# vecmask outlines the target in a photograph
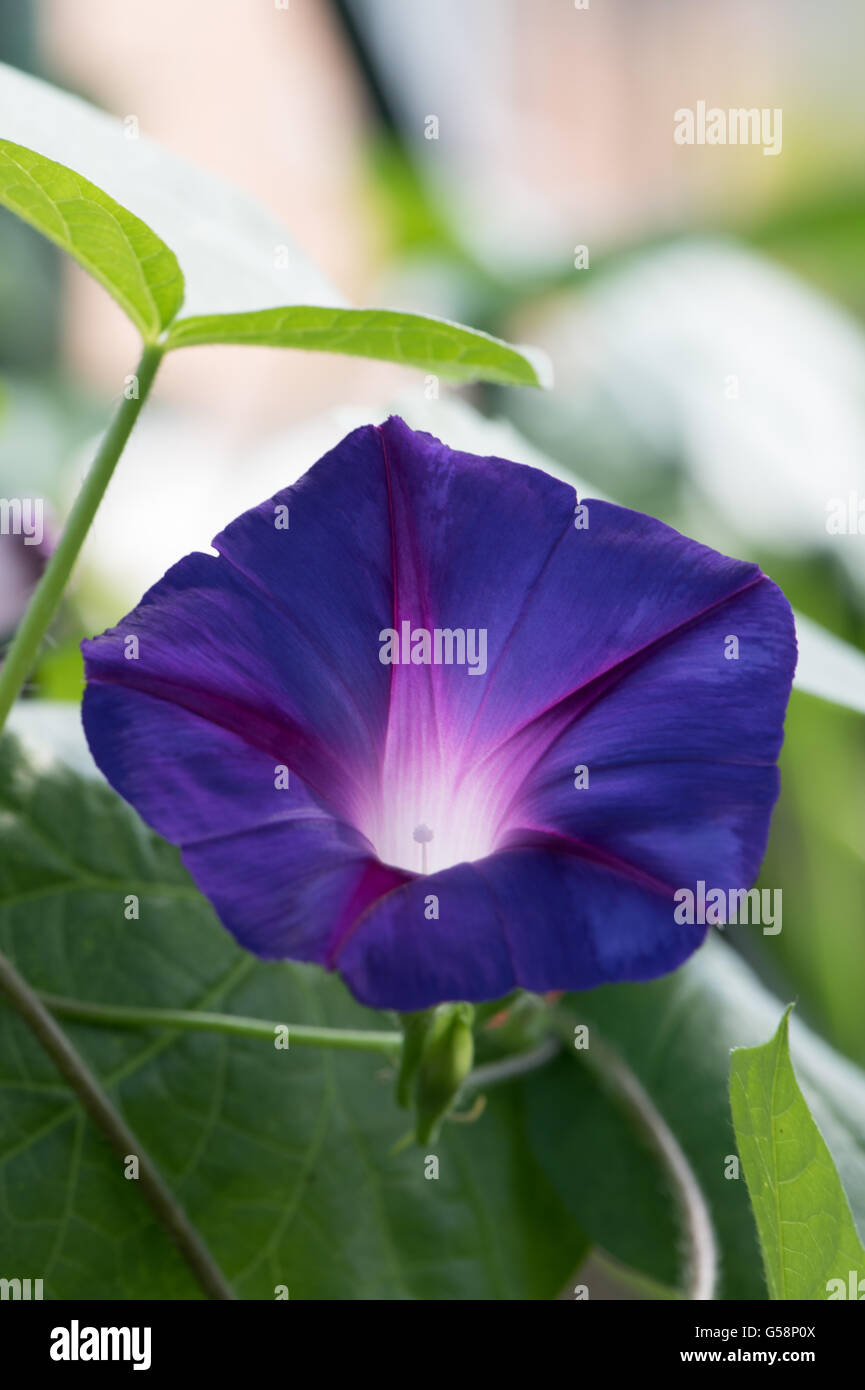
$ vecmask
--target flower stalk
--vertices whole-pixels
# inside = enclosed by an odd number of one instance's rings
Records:
[[[60,997],[41,992],[40,1001],[53,1015],[76,1022],[111,1028],[118,1027],[149,1027],[208,1031],[273,1040],[277,1029],[288,1029],[288,1046],[313,1046],[371,1052],[393,1056],[401,1050],[403,1036],[398,1032],[340,1029],[286,1023],[213,1012],[113,1005]]]
[[[117,464],[150,391],[164,351],[160,344],[146,344],[130,382],[131,392],[124,394],[106,431],[71,511],[61,537],[42,575],[0,668],[0,732],[36,661],[40,647],[58,608],[86,537]]]

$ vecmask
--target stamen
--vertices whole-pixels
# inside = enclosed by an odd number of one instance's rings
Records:
[[[421,845],[421,871],[425,876],[428,872],[427,845],[434,837],[434,833],[425,823],[421,822],[413,831],[413,839]]]

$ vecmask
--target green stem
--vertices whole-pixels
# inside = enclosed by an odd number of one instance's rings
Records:
[[[237,1035],[265,1038],[272,1043],[277,1028],[287,1027],[289,1046],[317,1046],[388,1054],[392,1056],[400,1051],[403,1036],[398,1032],[379,1032],[364,1030],[351,1030],[281,1023],[221,1013],[124,1006],[94,1003],[39,993],[43,1005],[54,1015],[79,1022],[108,1027],[152,1027],[212,1031]]]
[[[718,1274],[718,1251],[710,1210],[697,1178],[679,1142],[636,1075],[620,1055],[598,1038],[597,1031],[593,1028],[590,1047],[583,1051],[570,1050],[570,1055],[584,1064],[614,1099],[635,1121],[664,1170],[677,1206],[685,1257],[681,1296],[688,1301],[706,1301],[714,1298]],[[563,1012],[555,1016],[559,1033],[564,1043],[574,1041],[574,1019]]]
[[[561,1051],[561,1044],[556,1037],[551,1036],[545,1039],[532,1050],[515,1054],[498,1061],[480,1065],[470,1072],[463,1084],[462,1092],[476,1091],[521,1077],[545,1066]]]
[[[61,600],[83,544],[112,475],[151,387],[164,351],[160,344],[145,345],[136,370],[137,396],[122,399],[105,434],[71,511],[62,535],[46,567],[0,669],[0,731],[35,663],[39,649]]]

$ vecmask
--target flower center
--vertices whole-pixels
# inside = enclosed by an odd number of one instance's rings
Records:
[[[504,802],[503,788],[491,779],[470,775],[460,782],[456,770],[431,777],[406,776],[403,767],[403,777],[386,779],[380,797],[368,824],[361,827],[383,862],[416,874],[432,874],[460,863],[484,858],[495,850]]]

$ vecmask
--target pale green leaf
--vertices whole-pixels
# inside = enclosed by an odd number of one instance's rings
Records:
[[[0,138],[0,202],[69,254],[111,294],[147,341],[154,341],[177,313],[184,297],[183,277],[175,255],[147,225],[80,174],[24,146]]]
[[[175,250],[185,278],[184,319],[175,323],[170,346],[212,343],[245,343],[365,356],[409,365],[454,381],[485,380],[502,384],[547,385],[548,367],[541,353],[515,348],[481,333],[433,318],[398,311],[348,308],[339,292],[302,253],[281,221],[237,188],[165,150],[140,131],[31,76],[0,64],[0,133],[74,170],[141,220]]]
[[[417,368],[457,381],[484,380],[503,384],[540,386],[544,383],[545,369],[539,354],[518,349],[488,335],[444,320],[405,312],[383,309],[353,309],[298,305],[249,313],[212,315],[181,319],[173,326],[167,342],[168,349],[208,344],[224,343],[319,351],[386,360]]]
[[[788,1040],[788,1009],[771,1041],[760,1046],[736,1049],[732,1053],[730,1095],[738,1148],[756,1219],[771,1299],[783,1300],[824,1300],[842,1288],[843,1295],[865,1275],[865,1256],[835,1164],[798,1085],[791,1061]]]
[[[865,654],[812,620],[796,613],[796,629],[799,652],[795,681],[798,689],[865,714]]]

